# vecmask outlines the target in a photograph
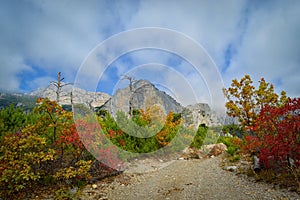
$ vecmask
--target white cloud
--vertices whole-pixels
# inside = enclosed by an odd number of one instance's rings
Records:
[[[0,52],[6,52],[0,56],[2,76],[7,75],[6,77],[11,79],[12,83],[10,89],[18,91],[21,79],[16,75],[21,71],[26,69],[25,65],[34,65],[37,71],[41,69],[51,74],[61,71],[68,76],[74,76],[81,63],[88,54],[91,49],[106,38],[109,31],[114,32],[114,25],[118,26],[109,4],[103,1],[89,1],[88,3],[80,1],[21,1],[12,1],[1,2],[0,11],[0,16],[1,34],[0,41],[1,43]],[[1,83],[0,88],[7,87]],[[22,60],[19,64],[17,60]],[[16,60],[12,62],[9,60]]]
[[[233,42],[236,37],[240,34],[238,27],[241,19],[241,15],[245,5],[245,2],[241,1],[219,1],[218,3],[211,1],[176,1],[176,3],[173,1],[142,1],[138,12],[132,17],[132,21],[128,23],[128,28],[134,28],[144,26],[153,26],[164,27],[176,30],[186,34],[197,41],[205,47],[214,58],[219,65],[223,64],[223,55],[228,45]]]
[[[86,2],[69,0],[61,1],[11,1],[1,2],[0,11],[0,22],[1,28],[0,45],[0,88],[16,90],[20,89],[20,73],[41,70],[47,73],[35,78],[37,83],[42,78],[61,71],[71,83],[81,63],[95,46],[113,34],[133,28],[150,27],[159,27],[173,29],[183,33],[192,38],[206,49],[218,66],[226,86],[230,85],[230,80],[248,73],[256,80],[263,76],[269,81],[275,81],[275,87],[286,90],[289,95],[300,96],[299,82],[300,68],[300,37],[300,1],[281,1],[263,2],[234,0],[230,1],[160,1],[156,0],[148,1],[138,1],[131,3],[124,1],[115,2],[107,1],[90,1]],[[141,52],[132,57],[132,63],[125,63],[117,60],[116,64],[123,64],[116,73],[120,76],[132,67],[149,62],[156,62],[168,65],[169,57],[159,53],[148,54]],[[202,83],[201,77],[193,74],[193,70],[182,66],[179,71],[196,86]],[[84,72],[88,80],[97,80],[98,59],[90,61],[93,66]],[[126,46],[142,39],[137,36],[119,42]],[[114,52],[107,51],[104,55],[105,59],[109,59],[123,49],[118,49]],[[172,48],[183,48],[185,44],[181,44],[178,40],[173,43]],[[186,50],[185,55],[193,55],[195,49],[191,47]],[[91,84],[87,81],[81,84],[87,88]],[[210,101],[205,94],[201,99]],[[156,37],[156,42],[165,42]],[[110,74],[103,78],[109,79]],[[172,83],[172,77],[168,77]]]
[[[237,49],[237,53],[233,59],[225,77],[229,80],[238,75],[240,76],[246,73],[250,74],[257,80],[261,77],[265,77],[272,82],[278,80],[282,80],[282,85],[277,85],[282,89],[286,90],[291,95],[300,95],[299,81],[300,69],[300,39],[299,41],[300,27],[299,19],[300,15],[300,1],[289,1],[285,2],[279,1],[275,1],[271,4],[267,3],[260,6],[252,7],[247,17],[248,21],[247,27],[244,34],[241,42]]]
[[[18,76],[27,71],[32,71],[31,67],[25,64],[24,65],[24,61],[22,57],[17,55],[5,55],[5,52],[2,52],[0,58],[0,65],[6,68],[2,68],[1,70],[0,77],[0,89],[7,91],[17,91],[20,87],[20,83],[18,80]]]

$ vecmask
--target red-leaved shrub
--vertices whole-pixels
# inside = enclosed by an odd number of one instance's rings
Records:
[[[300,98],[293,99],[288,99],[285,105],[279,107],[267,106],[262,109],[256,121],[255,126],[257,136],[260,140],[260,144],[258,146],[260,150],[259,157],[262,164],[267,168],[281,167],[285,168],[289,165],[300,166],[300,102]],[[252,138],[251,141],[256,141],[256,138]]]

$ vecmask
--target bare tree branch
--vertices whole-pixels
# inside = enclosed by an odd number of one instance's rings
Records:
[[[125,80],[129,80],[129,88],[130,92],[129,103],[129,114],[131,118],[133,114],[133,100],[134,94],[136,94],[140,92],[139,90],[143,87],[148,85],[149,87],[149,84],[145,84],[135,89],[133,88],[133,84],[137,82],[139,80],[136,80],[132,77],[125,75],[122,77],[122,80],[127,79]]]
[[[73,84],[71,83],[63,83],[61,82],[65,79],[63,78],[61,78],[61,72],[58,72],[57,77],[57,82],[53,81],[50,83],[56,87],[56,100],[58,104],[60,101],[60,95],[62,91],[62,88],[65,86]],[[73,101],[73,96],[71,93],[71,104]]]

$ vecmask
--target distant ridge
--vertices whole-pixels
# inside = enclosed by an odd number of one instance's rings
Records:
[[[71,85],[67,85],[63,87],[62,86],[62,90],[60,94],[60,102],[58,102],[62,105],[71,105],[71,91],[73,95],[72,97],[73,101],[73,103],[78,104],[84,104],[93,108],[101,106],[109,99],[110,99],[110,95],[107,94],[102,92],[92,92],[88,91],[78,88],[74,87]],[[43,97],[43,98],[47,97],[51,100],[56,100],[57,96],[56,95],[56,88],[54,85],[50,84],[50,85],[43,89],[41,88],[29,94],[33,96]]]
[[[152,105],[158,105],[165,114],[170,113],[168,112],[172,111],[176,113],[181,113],[183,118],[184,118],[187,126],[192,125],[197,127],[201,124],[205,124],[208,126],[216,126],[221,125],[220,119],[211,109],[208,104],[203,103],[199,103],[185,107],[184,107],[172,97],[163,91],[161,91],[155,87],[152,83],[147,80],[137,80],[132,86],[132,92],[130,92],[130,86],[117,90],[115,94],[100,108],[104,110],[108,110],[113,116],[116,116],[117,111],[124,111],[125,113],[129,113],[129,99],[132,98],[132,105],[133,109],[145,109]]]
[[[150,106],[153,105],[159,106],[162,111],[166,114],[172,111],[176,113],[181,113],[187,126],[193,126],[196,128],[201,124],[205,124],[208,126],[217,126],[222,125],[224,120],[213,111],[211,109],[207,103],[199,103],[184,107],[167,93],[156,88],[152,83],[147,80],[138,80],[133,85],[132,105],[133,109],[145,109]],[[120,110],[129,113],[129,101],[131,94],[129,85],[122,89],[117,90],[112,97],[108,94],[101,92],[91,92],[79,88],[75,88],[71,85],[66,85],[62,90],[60,96],[60,104],[64,106],[68,110],[72,110],[71,105],[71,91],[73,95],[72,99],[74,104],[83,104],[92,110],[99,108],[103,110],[108,110],[114,117],[118,111]],[[36,98],[41,97],[47,97],[51,100],[56,100],[56,87],[51,84],[45,88],[40,88],[28,94],[12,93],[10,94],[2,92],[0,94],[0,109],[8,106],[12,103],[16,106],[25,108],[26,109],[31,109],[35,106]]]

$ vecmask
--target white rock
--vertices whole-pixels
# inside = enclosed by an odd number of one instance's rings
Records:
[[[228,171],[236,171],[237,170],[237,166],[225,166],[225,168],[224,169]]]

